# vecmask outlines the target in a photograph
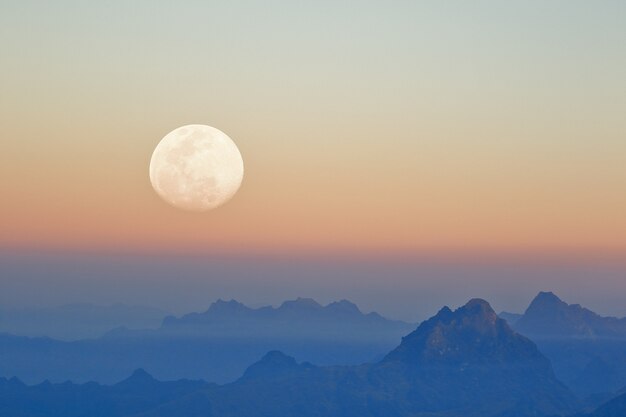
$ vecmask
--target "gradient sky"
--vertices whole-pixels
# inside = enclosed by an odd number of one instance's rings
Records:
[[[331,256],[338,259],[410,257],[432,253],[452,259],[480,256],[483,263],[522,255],[527,259],[555,257],[568,269],[583,257],[600,268],[605,260],[626,264],[626,3],[622,1],[485,1],[309,2],[289,1],[111,1],[2,1],[0,17],[0,136],[3,140],[0,155],[0,245],[7,260],[17,253],[89,253],[182,254],[284,257]],[[224,207],[207,214],[185,213],[165,205],[151,189],[147,167],[154,147],[172,128],[191,123],[209,124],[223,130],[237,143],[245,160],[246,176],[238,195]],[[607,291],[626,291],[624,268],[598,284]],[[503,294],[523,285],[523,278],[503,275],[498,283]],[[586,290],[563,275],[558,282],[566,291],[571,283],[580,294]],[[416,289],[435,279],[426,276],[414,280]],[[14,282],[3,272],[5,295]],[[248,295],[246,280],[240,282],[240,299]],[[438,278],[443,290],[455,280]],[[332,281],[322,287],[331,294]]]

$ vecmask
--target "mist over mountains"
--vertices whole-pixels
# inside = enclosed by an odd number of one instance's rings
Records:
[[[320,365],[355,364],[376,360],[397,344],[401,337],[415,328],[414,324],[386,319],[376,313],[363,314],[356,305],[345,300],[322,306],[311,299],[300,298],[285,302],[279,307],[249,308],[236,301],[216,301],[206,312],[189,314],[179,318],[166,317],[159,328],[138,330],[118,328],[97,339],[65,342],[47,338],[31,338],[0,334],[0,370],[6,377],[17,376],[30,383],[37,383],[45,379],[60,382],[68,379],[77,382],[95,381],[105,383],[114,383],[138,368],[143,368],[160,379],[194,378],[223,383],[233,381],[241,375],[247,366],[270,350],[279,350],[288,352],[302,360],[310,361]]]
[[[498,314],[499,317],[505,320],[510,324],[508,325],[514,326],[517,321],[523,316],[523,314],[515,313],[504,311]]]
[[[523,314],[507,313],[496,314],[486,300],[474,299],[454,311],[445,306],[436,315],[417,326],[387,319],[375,313],[364,314],[346,299],[323,306],[311,299],[301,298],[273,307],[250,308],[234,300],[214,302],[205,312],[165,317],[157,329],[116,329],[99,338],[69,342],[45,338],[31,338],[2,334],[0,339],[0,416],[23,417],[131,417],[256,416],[417,417],[507,417],[544,416],[608,417],[626,415],[626,334],[622,328],[623,319],[602,317],[578,305],[568,305],[551,292],[539,293]]]
[[[155,328],[159,327],[164,317],[168,315],[166,311],[156,308],[140,306],[130,306],[120,303],[109,305],[83,304],[69,304],[56,307],[38,308],[6,309],[0,310],[0,331],[20,336],[37,337],[48,337],[68,341],[100,337],[115,328],[124,327],[135,329]]]
[[[234,300],[227,301],[219,300],[214,303],[204,313],[191,313],[178,318],[171,316],[165,318],[158,332],[162,334],[179,335],[199,335],[225,337],[261,337],[292,338],[340,340],[363,340],[372,341],[373,336],[379,338],[396,337],[416,325],[387,319],[375,312],[363,314],[356,305],[347,300],[336,301],[324,306],[309,298],[299,298],[283,302],[279,307],[266,306],[254,309]],[[124,331],[119,331],[109,335],[120,336]]]
[[[514,329],[532,339],[551,361],[557,376],[581,397],[589,398],[592,403],[609,398],[616,391],[626,386],[626,318],[603,317],[577,304],[568,304],[551,292],[541,292],[532,301],[522,317],[513,324]]]
[[[514,332],[504,320],[500,319],[485,300],[474,299],[455,311],[445,307],[436,316],[424,322],[381,360],[371,364],[322,367],[307,363],[298,363],[294,358],[277,351],[269,352],[259,361],[249,367],[237,381],[224,385],[196,385],[193,394],[189,392],[192,382],[180,381],[166,389],[143,371],[135,372],[131,378],[111,387],[66,384],[25,387],[15,380],[2,382],[0,388],[15,399],[6,406],[17,416],[29,417],[37,414],[27,412],[35,403],[44,409],[55,410],[54,403],[58,398],[84,392],[71,410],[64,409],[64,417],[88,415],[95,402],[121,405],[115,409],[109,408],[109,417],[134,415],[174,417],[213,416],[237,417],[292,416],[366,417],[441,416],[544,416],[572,411],[577,399],[554,375],[549,362],[530,340]],[[154,403],[154,393],[142,399],[138,392],[166,392],[158,405]],[[54,417],[61,415],[58,410],[44,415]],[[120,392],[128,392],[121,403]],[[172,391],[181,394],[172,399]]]
[[[571,410],[576,399],[553,375],[549,363],[532,342],[511,330],[483,300],[473,300],[455,311],[445,308],[435,316],[422,324],[379,362],[350,367],[319,367],[306,363],[298,363],[292,358],[279,352],[271,352],[253,366],[236,383],[205,389],[192,399],[182,398],[143,415],[152,417],[181,415],[193,409],[193,403],[200,401],[210,405],[210,416],[343,416],[347,417],[390,416],[513,416],[547,415]]]

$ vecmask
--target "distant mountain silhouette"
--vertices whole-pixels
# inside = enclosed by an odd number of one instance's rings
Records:
[[[140,369],[135,370],[130,377],[122,381],[117,384],[118,387],[133,389],[143,389],[154,386],[160,383],[156,379],[149,374],[143,369],[139,368]]]
[[[222,337],[226,336],[247,337],[276,337],[330,339],[372,340],[372,334],[391,333],[397,337],[413,328],[413,324],[397,321],[389,320],[374,312],[367,314],[362,313],[356,305],[346,300],[330,303],[324,307],[311,298],[300,298],[283,302],[278,308],[268,306],[254,309],[234,300],[227,301],[219,300],[211,305],[208,310],[202,313],[192,313],[179,318],[169,316],[164,319],[159,334],[182,335],[187,334]],[[120,331],[110,333],[110,336],[120,336]]]
[[[259,380],[273,379],[281,377],[301,371],[309,369],[315,369],[315,366],[307,362],[300,364],[292,357],[285,354],[279,351],[270,351],[261,360],[248,367],[240,381]]]
[[[573,395],[554,377],[549,362],[531,341],[513,331],[503,319],[499,319],[486,301],[475,299],[455,311],[445,307],[434,317],[424,322],[378,363],[353,366],[320,367],[307,363],[299,363],[292,357],[278,351],[270,351],[259,361],[250,366],[236,382],[221,386],[191,381],[159,382],[142,369],[137,370],[128,378],[112,386],[102,386],[92,382],[83,385],[45,383],[29,387],[16,380],[0,379],[0,415],[20,417],[311,417],[535,417],[569,412],[575,401]],[[249,314],[240,305],[233,303],[218,303],[211,314],[226,308]],[[321,309],[310,303],[306,304],[315,311]]]
[[[551,361],[557,377],[581,397],[587,397],[591,405],[597,405],[597,401],[604,399],[626,384],[626,320],[613,317],[603,317],[577,304],[569,305],[551,292],[540,292],[532,301],[524,314],[513,326],[515,330],[531,338]]]
[[[517,321],[524,315],[522,314],[503,311],[497,315],[499,316],[499,317],[507,321],[510,326],[514,326]]]
[[[122,326],[135,329],[144,328],[157,328],[169,313],[156,308],[137,306],[129,306],[124,304],[98,305],[84,303],[82,304],[71,304],[54,307],[31,309],[7,309],[0,311],[0,332],[4,332],[22,336],[37,337],[49,337],[67,341],[100,337],[111,330]]]
[[[322,365],[345,364],[357,364],[378,359],[397,344],[403,336],[415,328],[413,324],[385,319],[377,313],[364,314],[351,302],[344,300],[323,306],[311,299],[299,298],[275,307],[250,308],[234,300],[214,302],[205,312],[188,314],[180,318],[166,317],[159,329],[135,330],[119,328],[98,339],[75,341],[71,343],[42,338],[31,338],[0,335],[0,375],[11,376],[16,375],[31,384],[46,379],[59,382],[70,379],[76,382],[97,381],[103,383],[111,383],[122,378],[136,368],[143,368],[159,379],[199,378],[220,383],[233,381],[243,373],[247,366],[268,351],[279,350],[288,352],[299,359]]]
[[[605,337],[626,338],[626,318],[603,317],[577,304],[568,304],[564,302],[551,292],[540,292],[531,303],[525,313],[515,324],[515,328],[524,334],[536,337]]]
[[[269,306],[253,309],[235,300],[225,301],[220,299],[214,303],[203,313],[191,313],[179,318],[171,316],[164,318],[163,327],[180,325],[197,324],[210,324],[216,321],[239,319],[265,320],[270,319],[297,319],[309,321],[322,320],[334,320],[341,318],[353,321],[373,323],[390,322],[377,313],[363,314],[355,304],[345,299],[337,302],[332,302],[324,307],[311,298],[298,298],[294,300],[289,300],[284,302],[277,308]]]

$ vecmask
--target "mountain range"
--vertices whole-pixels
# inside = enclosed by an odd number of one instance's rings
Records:
[[[167,316],[158,329],[133,330],[120,327],[97,339],[67,342],[46,338],[29,338],[0,333],[0,373],[6,377],[16,376],[29,383],[36,383],[46,379],[58,382],[70,379],[75,382],[95,381],[107,384],[119,380],[137,368],[143,368],[160,379],[194,378],[223,383],[237,379],[248,365],[270,350],[288,351],[299,359],[323,365],[344,364],[357,364],[379,359],[407,333],[415,328],[414,324],[386,319],[376,313],[363,314],[352,302],[344,300],[323,306],[311,299],[301,298],[285,302],[277,308],[267,307],[252,309],[234,300],[214,302],[204,313],[192,313],[179,318]]]
[[[223,337],[269,337],[284,338],[287,334],[291,338],[335,339],[372,340],[372,333],[384,338],[387,334],[397,337],[415,326],[414,324],[386,319],[375,312],[363,314],[356,305],[347,300],[336,301],[324,306],[309,298],[297,298],[299,299],[285,301],[278,307],[267,306],[254,309],[234,300],[227,301],[219,300],[214,303],[204,313],[191,313],[178,318],[171,316],[164,319],[158,333],[173,335],[199,334]],[[119,331],[114,335],[120,335]]]
[[[248,368],[240,378],[231,384],[219,385],[188,381],[160,383],[142,371],[137,371],[130,379],[109,387],[91,383],[82,385],[46,383],[31,387],[25,386],[15,379],[0,381],[0,414],[15,417],[77,417],[82,416],[141,417],[292,417],[324,416],[331,417],[514,417],[561,415],[572,411],[576,405],[575,397],[553,374],[549,361],[530,340],[512,330],[504,320],[500,319],[485,300],[475,299],[453,311],[446,307],[402,339],[401,343],[378,362],[351,366],[317,366],[307,362],[299,362],[283,353],[273,350]]]
[[[57,414],[29,414],[25,410],[62,410],[62,416],[98,416],[89,408],[92,403],[112,404],[104,416],[201,416],[212,415],[240,417],[249,415],[410,416],[486,416],[565,415],[575,408],[587,413],[575,415],[589,417],[623,416],[626,389],[626,333],[622,333],[623,319],[600,316],[578,305],[569,305],[550,292],[539,293],[523,314],[501,313],[499,318],[485,301],[476,299],[454,311],[446,307],[418,327],[408,323],[389,320],[375,313],[364,314],[346,299],[323,306],[306,297],[285,302],[277,307],[250,308],[238,302],[218,300],[204,312],[164,318],[158,329],[116,329],[99,338],[68,342],[45,338],[31,338],[6,334],[0,334],[0,372],[11,380],[0,379],[0,416],[53,416]],[[140,393],[142,384],[164,391],[155,398]],[[123,384],[101,385],[90,380],[111,384],[138,368],[144,367]],[[63,397],[76,404],[69,410],[61,406]],[[201,379],[222,384],[186,380],[181,378]],[[72,380],[61,384],[40,381],[48,379],[57,382]],[[285,406],[269,405],[267,398]],[[161,384],[150,373],[160,380],[178,380]],[[83,406],[77,397],[90,399]]]

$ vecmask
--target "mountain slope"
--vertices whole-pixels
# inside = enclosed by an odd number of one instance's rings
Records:
[[[484,300],[473,300],[455,311],[445,308],[402,340],[401,344],[378,363],[351,367],[318,367],[305,363],[298,364],[294,359],[274,351],[248,369],[244,376],[234,383],[207,389],[188,398],[182,398],[141,415],[147,417],[176,417],[186,415],[179,410],[193,410],[193,403],[204,403],[211,412],[197,415],[228,417],[299,417],[316,416],[339,417],[377,417],[458,416],[469,417],[540,416],[568,412],[575,401],[572,394],[554,377],[548,361],[531,341],[511,330],[505,321],[499,318]]]
[[[550,292],[541,292],[532,301],[523,316],[514,325],[515,330],[531,338],[551,361],[557,377],[581,397],[588,397],[591,405],[598,405],[597,401],[606,398],[626,384],[626,319],[619,319],[612,317],[603,317],[577,304],[569,305]]]
[[[596,408],[593,412],[587,413],[579,413],[569,417],[622,417],[626,416],[626,394],[622,393],[617,396],[605,402]]]
[[[606,403],[598,408],[590,417],[622,417],[626,416],[626,394],[622,394]]]
[[[462,410],[468,414],[487,405],[488,409],[482,409],[479,415],[510,413],[522,415],[528,412],[554,413],[566,410],[574,401],[572,394],[555,378],[548,360],[539,351],[534,343],[513,331],[504,320],[500,319],[485,300],[475,299],[455,311],[444,308],[436,316],[425,322],[415,331],[404,338],[400,346],[388,354],[379,367],[404,372],[411,369],[406,378],[411,382],[412,388],[406,392],[407,399],[413,397],[417,391],[422,399],[412,406],[421,404],[420,409],[436,410],[442,412],[449,409]]]

